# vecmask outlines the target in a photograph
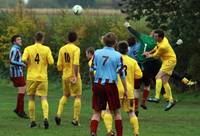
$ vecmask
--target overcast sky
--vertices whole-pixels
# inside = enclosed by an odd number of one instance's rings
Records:
[[[27,4],[29,0],[23,0],[25,4]]]

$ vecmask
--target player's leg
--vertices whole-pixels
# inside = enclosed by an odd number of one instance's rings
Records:
[[[35,96],[33,95],[29,95],[28,109],[29,111],[30,124],[29,127],[31,127],[31,128],[36,126],[35,112]]]
[[[133,99],[125,99],[127,100],[124,99],[121,103],[122,108],[123,106],[124,111],[128,113],[130,121],[131,126],[133,130],[134,135],[137,136],[139,135],[139,125],[137,116],[135,114],[133,106]]]
[[[74,111],[72,123],[74,126],[78,126],[80,125],[79,120],[80,122],[80,116],[81,106],[81,102],[82,86],[82,82],[80,77],[79,77],[76,83],[77,84],[71,84],[71,93],[70,91],[71,96],[74,96],[75,97],[74,102]]]
[[[179,73],[175,71],[174,70],[171,76],[173,78],[180,81],[184,84],[190,86],[194,85],[198,82],[190,80]]]
[[[105,110],[106,108],[107,99],[105,91],[105,89],[104,85],[99,84],[95,83],[92,89],[93,89],[92,92],[93,90],[92,99],[92,107],[94,111],[94,112],[91,119],[90,126],[90,130],[91,136],[95,136],[97,135],[97,131],[98,125],[100,120],[101,110]]]
[[[69,92],[70,88],[70,81],[68,80],[64,80],[62,81],[63,91],[63,95],[60,100],[59,103],[57,113],[55,119],[56,124],[59,125],[60,125],[61,121],[61,115],[64,109],[64,107],[67,101],[69,96],[70,96],[70,90]]]
[[[134,82],[134,86],[135,84],[134,89],[135,87],[134,92],[134,110],[135,108],[134,112],[135,110],[137,117],[139,113],[138,107],[139,109],[139,104],[140,92],[140,88],[141,80],[139,79],[135,79]]]
[[[24,77],[16,77],[12,79],[14,86],[18,88],[18,93],[17,100],[16,109],[14,111],[18,116],[24,118],[28,118],[27,114],[24,112],[24,99],[26,86],[24,85],[26,85]]]
[[[76,96],[74,102],[74,111],[72,123],[74,126],[78,126],[81,124],[79,122],[80,118],[81,104],[81,96],[79,95],[80,96]]]
[[[129,113],[130,122],[131,126],[133,129],[134,135],[137,136],[139,135],[139,124],[137,116],[136,117],[135,112],[131,111]]]
[[[165,90],[166,94],[168,97],[169,101],[166,107],[165,106],[165,111],[167,111],[173,107],[176,103],[176,102],[173,98],[171,88],[168,82],[170,77],[170,75],[166,74],[162,77],[163,86]]]
[[[146,103],[147,101],[148,95],[149,97],[150,89],[150,85],[148,86],[144,85],[144,89],[143,94],[141,107],[144,109],[147,109]]]
[[[100,119],[100,117],[101,111],[95,111],[95,109],[91,119],[90,126],[90,130],[91,136],[96,136],[97,134],[97,130]]]
[[[108,108],[109,108],[108,105],[107,106],[106,110],[104,110],[101,112],[101,116],[104,122],[108,135],[113,136],[114,134],[114,132],[112,130],[112,126],[113,118],[111,113]]]
[[[41,96],[41,102],[43,113],[44,124],[44,128],[47,129],[49,128],[48,117],[49,111],[49,107],[47,99],[47,96]]]
[[[146,96],[147,98],[149,94],[148,93],[150,89],[150,82],[151,80],[155,82],[156,83],[157,83],[157,85],[157,89],[159,87],[158,85],[160,85],[159,83],[160,82],[156,82],[156,74],[157,75],[159,71],[161,66],[161,62],[158,60],[151,60],[153,61],[149,61],[145,63],[145,69],[146,73],[147,81],[145,81],[146,91],[144,90],[144,94],[146,92]],[[157,103],[160,101],[154,98],[148,98],[148,99],[149,102],[153,102]]]
[[[117,135],[118,136],[122,136],[123,130],[122,118],[120,113],[119,110],[115,110],[112,112],[114,112],[115,126],[116,131]]]
[[[117,136],[122,136],[123,129],[122,120],[122,119],[121,115],[119,111],[120,105],[119,95],[117,86],[114,82],[113,84],[106,84],[105,87],[105,92],[107,97],[109,108],[114,114],[115,121],[115,125]]]
[[[160,70],[156,76],[156,91],[155,98],[151,100],[153,101],[151,102],[159,102],[161,89],[162,87],[162,77],[164,73],[161,71]]]
[[[22,86],[24,87],[18,87],[18,91],[17,104],[16,109],[14,110],[17,114],[18,116],[24,118],[28,118],[28,117],[24,110],[24,99],[26,86]]]
[[[29,97],[28,107],[29,115],[30,123],[29,127],[31,127],[31,128],[36,126],[36,122],[34,121],[36,121],[35,112],[35,96],[37,85],[38,85],[36,81],[32,81],[28,80],[27,83],[27,94]]]
[[[50,128],[49,127],[48,117],[49,113],[49,105],[47,100],[48,90],[48,81],[41,81],[43,82],[38,82],[37,90],[36,91],[36,95],[41,97],[41,104],[43,113],[43,117],[44,127],[46,129]]]

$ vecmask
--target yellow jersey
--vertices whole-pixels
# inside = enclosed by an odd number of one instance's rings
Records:
[[[36,44],[26,47],[22,56],[22,61],[26,62],[27,64],[27,80],[40,81],[47,81],[48,79],[47,72],[48,64],[53,64],[54,62],[50,48],[39,43],[34,43]]]
[[[136,60],[133,59],[127,55],[122,55],[123,63],[127,68],[126,77],[126,81],[128,92],[127,91],[128,95],[128,99],[133,99],[134,97],[134,81],[135,79],[139,79],[142,78],[142,72]],[[119,93],[119,97],[122,99],[124,96],[124,89],[120,78],[118,75],[118,83],[117,85]]]
[[[75,75],[73,65],[78,65],[80,64],[79,60],[80,62],[80,48],[78,47],[73,43],[69,43],[60,48],[58,57],[57,66],[58,71],[62,71],[62,79],[64,80],[71,77]],[[78,72],[78,76],[80,77],[80,72]]]
[[[169,42],[167,38],[165,36],[162,41],[156,45],[158,46],[155,47],[155,51],[152,55],[152,57],[160,57],[162,61],[171,60],[176,61],[176,55]]]

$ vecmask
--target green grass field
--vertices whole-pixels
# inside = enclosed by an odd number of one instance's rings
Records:
[[[83,91],[82,101],[81,122],[81,127],[73,127],[71,124],[73,106],[73,97],[69,100],[65,108],[62,119],[62,126],[56,126],[54,119],[55,114],[57,109],[59,99],[62,94],[61,85],[57,81],[56,83],[52,82],[50,83],[49,92],[49,99],[50,116],[49,114],[50,129],[47,130],[43,129],[42,115],[40,102],[37,98],[36,115],[37,123],[39,124],[35,129],[28,128],[29,121],[24,119],[19,118],[14,114],[13,109],[15,108],[16,98],[17,91],[16,90],[9,81],[2,80],[4,81],[0,81],[0,136],[64,136],[89,136],[89,121],[92,113],[91,106],[91,92],[89,86],[84,86]],[[179,93],[175,94],[179,101],[179,102],[174,108],[167,112],[163,111],[164,107],[163,108],[164,103],[162,100],[160,104],[148,104],[148,110],[146,111],[140,109],[139,119],[140,127],[140,136],[200,136],[200,92],[188,92],[186,93]],[[124,136],[131,136],[132,132],[127,115],[123,112],[123,116],[124,132]],[[105,128],[102,122],[101,122],[98,129],[98,136],[105,136],[106,134]],[[26,110],[27,108],[27,96],[26,98]]]

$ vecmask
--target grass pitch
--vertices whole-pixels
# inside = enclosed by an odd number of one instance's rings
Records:
[[[89,136],[89,124],[90,118],[92,114],[91,103],[91,92],[89,86],[84,85],[83,92],[82,100],[81,121],[81,126],[77,127],[73,127],[71,123],[73,111],[73,98],[70,98],[66,104],[62,118],[62,122],[61,126],[56,126],[54,121],[54,117],[56,113],[59,100],[62,94],[61,84],[57,82],[53,82],[49,83],[49,95],[48,99],[49,103],[49,119],[50,127],[47,131],[43,127],[41,106],[39,98],[36,99],[37,102],[36,107],[36,118],[38,126],[35,128],[28,128],[29,120],[18,118],[13,111],[15,107],[17,90],[12,85],[9,81],[2,80],[0,83],[0,136],[64,136]],[[180,93],[174,94],[179,101],[176,106],[169,111],[165,112],[163,107],[166,102],[162,101],[158,104],[148,104],[148,110],[144,111],[143,109],[140,109],[139,117],[140,129],[140,136],[200,136],[200,92],[188,92],[184,93]],[[129,124],[129,120],[127,114],[122,111],[124,128],[123,132],[124,136],[129,136],[133,135],[132,130]],[[102,121],[101,122],[98,129],[98,136],[106,136],[106,131]],[[27,103],[28,97],[26,97],[25,104],[26,110],[27,112]]]

